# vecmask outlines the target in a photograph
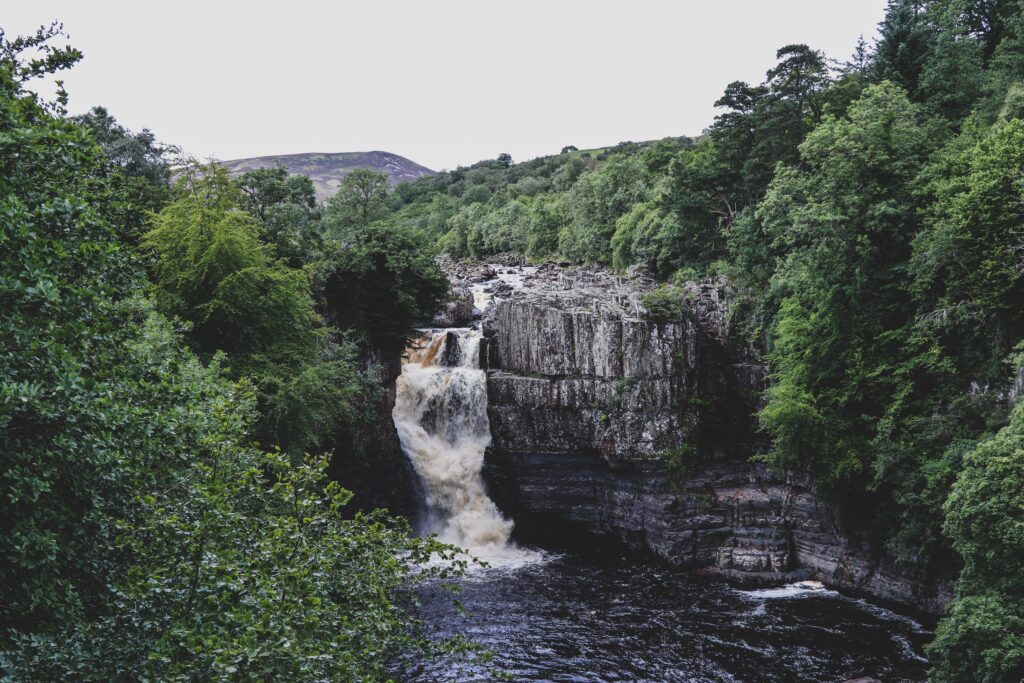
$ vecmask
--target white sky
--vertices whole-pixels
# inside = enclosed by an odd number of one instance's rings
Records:
[[[583,148],[701,132],[714,118],[713,103],[731,80],[760,82],[782,44],[804,42],[834,58],[847,59],[860,35],[873,39],[886,0],[625,0],[616,3],[578,0],[414,0],[201,2],[4,0],[0,25],[11,37],[58,18],[86,58],[65,78],[73,114],[101,104],[130,129],[150,128],[163,142],[178,144],[194,156],[226,159],[287,153],[386,150],[439,170],[509,152],[516,161],[557,152],[567,143]]]

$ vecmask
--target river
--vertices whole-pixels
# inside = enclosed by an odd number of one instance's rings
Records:
[[[496,680],[494,669],[506,671],[510,680],[575,682],[620,681],[754,682],[843,681],[868,675],[885,681],[924,680],[928,666],[920,650],[931,634],[911,619],[814,585],[748,591],[614,551],[560,554],[517,567],[478,570],[462,581],[458,598],[468,612],[463,618],[452,606],[449,592],[435,588],[424,589],[419,613],[433,635],[446,636],[462,631],[495,654],[490,666],[475,666],[448,659],[416,662],[400,680],[411,682]]]

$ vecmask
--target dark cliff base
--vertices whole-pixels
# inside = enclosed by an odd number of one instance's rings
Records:
[[[811,578],[851,594],[862,595],[916,615],[937,615],[951,596],[952,576],[939,576],[897,564],[855,534],[838,530],[831,522],[830,510],[819,502],[802,482],[791,481],[742,460],[726,459],[704,464],[686,473],[671,474],[662,459],[610,464],[597,453],[527,453],[489,450],[484,473],[493,499],[515,521],[518,538],[550,547],[587,543],[596,538],[618,542],[635,551],[647,552],[669,563],[717,575],[745,585],[767,585]]]
[[[395,400],[395,382],[402,370],[399,358],[384,360],[378,355],[372,355],[364,359],[365,366],[379,374],[384,390],[374,407],[373,418],[357,433],[339,433],[336,437],[328,475],[353,493],[353,499],[347,507],[348,512],[368,511],[378,508],[385,508],[395,515],[415,519],[420,512],[418,504],[423,498],[419,489],[419,481],[410,462],[403,452],[392,416]]]

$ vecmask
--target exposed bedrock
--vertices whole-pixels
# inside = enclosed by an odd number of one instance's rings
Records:
[[[681,314],[655,323],[645,308],[643,293],[654,285],[641,271],[623,277],[598,269],[541,267],[522,288],[493,302],[484,318],[485,347],[481,355],[488,372],[488,409],[492,438],[484,468],[491,495],[524,537],[583,532],[606,535],[674,562],[748,581],[771,582],[794,578],[815,578],[830,585],[929,612],[937,612],[949,597],[949,582],[897,564],[858,533],[838,530],[830,510],[814,496],[807,482],[778,474],[749,461],[763,446],[754,435],[752,416],[764,383],[765,367],[729,327],[726,282],[689,283],[683,290]]]
[[[473,319],[474,309],[473,297],[471,291],[465,286],[453,286],[447,298],[442,304],[441,309],[433,319],[431,324],[435,327],[453,327],[468,326]]]

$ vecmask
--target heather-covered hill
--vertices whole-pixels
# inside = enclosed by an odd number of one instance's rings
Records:
[[[266,168],[281,164],[292,174],[307,175],[313,180],[318,200],[323,201],[335,194],[343,178],[354,169],[366,168],[385,173],[393,185],[403,181],[412,181],[423,176],[435,175],[436,172],[399,155],[382,151],[368,152],[308,153],[268,156],[231,160],[221,162],[233,176],[261,168]]]

